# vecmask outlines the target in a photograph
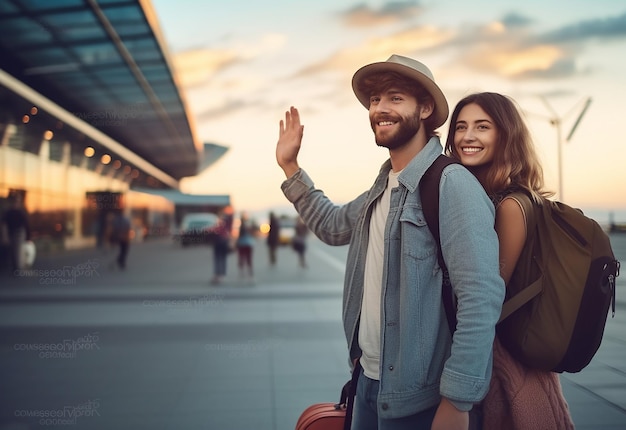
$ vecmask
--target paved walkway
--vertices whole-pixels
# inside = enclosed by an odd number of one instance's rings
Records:
[[[48,428],[33,415],[65,407],[70,411],[91,411],[74,420],[71,429],[147,429],[292,430],[300,412],[311,403],[337,400],[341,386],[349,377],[345,345],[341,327],[341,284],[345,248],[327,248],[312,239],[309,254],[309,269],[298,268],[295,253],[281,248],[278,267],[268,267],[264,244],[259,243],[255,252],[256,282],[253,286],[238,278],[234,258],[229,263],[229,276],[224,286],[210,287],[210,250],[200,248],[183,250],[164,241],[136,245],[132,249],[126,273],[107,269],[113,254],[95,250],[75,251],[38,261],[40,270],[65,269],[73,285],[49,285],[50,276],[0,277],[0,430]],[[563,374],[560,378],[578,430],[626,430],[626,274],[618,280],[618,304],[615,318],[609,319],[601,348],[591,364],[579,374]],[[43,360],[35,352],[16,349],[15,345],[53,343],[55,339],[72,339],[98,332],[97,350],[80,352],[73,360]],[[614,246],[620,260],[626,262],[626,235],[614,236]],[[85,265],[96,263],[97,277],[84,274]]]

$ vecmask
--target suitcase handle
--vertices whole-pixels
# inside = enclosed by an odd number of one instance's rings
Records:
[[[344,430],[350,430],[351,426],[352,416],[358,378],[361,372],[360,362],[357,360],[354,367],[351,380],[345,383],[342,389],[339,402],[340,403],[334,404],[335,410],[345,409],[346,411],[344,426]]]

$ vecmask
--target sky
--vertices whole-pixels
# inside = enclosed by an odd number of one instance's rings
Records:
[[[612,210],[617,222],[626,221],[626,143],[620,124],[626,120],[626,3],[622,0],[530,0],[524,1],[460,0],[380,1],[320,0],[280,1],[234,0],[223,2],[192,0],[152,0],[176,74],[200,140],[230,147],[218,162],[199,176],[182,180],[182,191],[194,194],[229,194],[235,210],[256,213],[290,208],[279,186],[285,178],[274,157],[280,120],[291,105],[299,108],[305,129],[299,164],[337,205],[347,202],[369,188],[389,152],[375,144],[366,109],[355,99],[350,82],[355,71],[366,64],[386,60],[392,53],[414,58],[429,66],[451,109],[465,95],[482,91],[498,92],[514,98],[525,117],[543,165],[547,188],[559,191],[558,166],[562,165],[562,194],[556,198],[605,220]],[[565,140],[588,100],[592,100],[569,141]],[[558,158],[557,122],[561,124],[562,156]],[[448,134],[448,121],[439,130],[443,142]]]

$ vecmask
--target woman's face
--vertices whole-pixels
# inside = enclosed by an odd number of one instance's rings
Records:
[[[492,118],[477,104],[472,103],[463,107],[459,113],[454,129],[454,148],[457,156],[463,165],[470,167],[475,167],[485,165],[493,161],[496,151],[498,136],[498,131]]]

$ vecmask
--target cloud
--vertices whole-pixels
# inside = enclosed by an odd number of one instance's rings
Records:
[[[583,41],[588,39],[597,38],[605,39],[612,38],[626,38],[626,12],[620,16],[596,19],[592,19],[569,25],[563,27],[545,34],[540,37],[541,41],[559,44]]]
[[[200,85],[211,79],[216,74],[240,60],[237,53],[227,50],[194,49],[175,53],[173,57],[174,67],[180,83],[183,87],[188,88]]]
[[[286,103],[282,100],[271,101],[272,85],[277,85],[284,90],[293,86],[293,93],[308,93],[309,99],[315,98],[312,93],[324,100],[340,100],[344,93],[351,90],[346,84],[346,77],[351,75],[360,67],[373,62],[386,60],[392,53],[410,56],[418,52],[439,46],[449,38],[453,36],[452,32],[439,30],[431,26],[420,26],[386,36],[370,38],[359,46],[343,49],[304,67],[288,77],[267,77],[263,82],[247,83],[247,92],[243,91],[246,82],[239,80],[230,82],[230,88],[226,88],[227,81],[223,76],[201,90],[206,96],[201,98],[196,91],[196,98],[207,100],[199,108],[198,121],[204,121],[220,117],[249,108],[282,106]],[[300,82],[307,79],[306,90]],[[309,83],[314,78],[314,84]]]
[[[581,73],[582,71],[577,68],[575,59],[570,57],[566,57],[557,59],[550,63],[549,67],[529,67],[517,74],[516,77],[523,79],[554,79]]]
[[[286,36],[278,33],[268,33],[251,43],[239,42],[228,48],[220,49],[200,48],[178,52],[173,55],[174,68],[182,86],[189,89],[193,87],[201,86],[214,81],[221,72],[229,68],[252,61],[263,56],[280,50],[286,44]]]
[[[366,64],[377,61],[385,61],[392,53],[409,56],[417,52],[434,48],[443,44],[453,36],[452,31],[440,30],[431,26],[419,26],[386,36],[376,37],[366,40],[363,44],[338,51],[331,56],[316,63],[311,64],[297,72],[293,77],[298,78],[306,77],[325,72],[353,73],[360,67]]]
[[[563,26],[549,32],[537,33],[530,17],[512,11],[498,20],[479,25],[449,28],[426,25],[418,25],[388,34],[370,37],[359,44],[341,48],[323,58],[316,58],[292,74],[286,67],[275,67],[276,55],[288,43],[284,34],[268,34],[250,43],[219,50],[203,49],[176,54],[177,65],[181,67],[187,89],[194,85],[198,120],[203,122],[250,109],[273,109],[286,103],[284,96],[278,99],[277,88],[293,97],[309,100],[324,100],[339,104],[350,90],[346,82],[359,67],[373,62],[386,60],[391,53],[421,58],[431,55],[446,55],[453,58],[448,66],[455,70],[472,70],[484,75],[498,76],[510,80],[552,80],[591,72],[581,69],[577,60],[583,49],[582,42],[593,38],[626,36],[626,14],[612,18],[587,20]],[[390,20],[400,20],[402,15],[415,16],[421,9],[416,2],[388,3],[376,10],[362,4],[343,13],[343,19],[353,25],[372,25]],[[393,32],[393,26],[385,30]]]
[[[557,71],[553,68],[562,61],[570,62],[562,57],[566,55],[558,46],[550,45],[520,46],[510,41],[494,41],[493,43],[481,45],[464,54],[459,59],[466,65],[481,72],[491,73],[510,78],[519,78],[537,76],[542,72],[545,78],[552,75]],[[572,70],[562,70],[568,73]]]
[[[368,4],[360,4],[351,8],[340,14],[341,19],[349,26],[354,27],[370,27],[398,22],[417,15],[422,11],[422,7],[417,2],[411,1],[404,2],[391,2],[387,3],[377,10],[372,9]]]
[[[248,100],[240,99],[235,99],[231,100],[227,100],[219,106],[206,109],[196,115],[196,119],[201,122],[208,121],[213,121],[231,114],[235,112],[246,108],[252,105]]]
[[[529,18],[525,16],[515,12],[511,12],[503,17],[501,21],[504,26],[508,28],[512,28],[521,27],[521,28],[526,27],[532,23],[533,21]]]
[[[239,44],[239,45],[232,48],[242,53],[242,56],[248,59],[253,59],[279,51],[287,44],[287,35],[280,33],[266,33],[252,43]]]
[[[461,50],[461,54],[455,59],[455,64],[463,65],[484,73],[489,73],[512,79],[557,79],[591,71],[579,69],[576,61],[584,50],[583,42],[599,39],[616,38],[626,38],[626,14],[619,16],[600,19],[592,19],[566,25],[542,34],[532,34],[532,20],[516,13],[509,13],[500,20],[476,27],[464,28],[448,42],[448,47]]]

